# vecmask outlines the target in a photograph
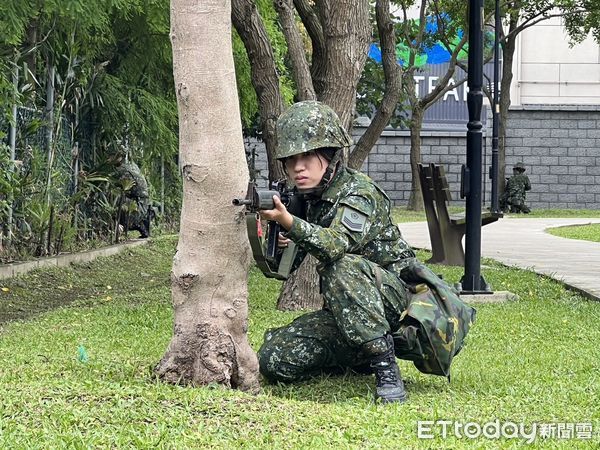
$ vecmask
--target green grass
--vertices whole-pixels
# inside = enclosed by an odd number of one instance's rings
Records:
[[[509,216],[512,218],[569,218],[573,217],[578,218],[600,218],[600,210],[556,209],[534,209],[528,214],[510,214],[506,213],[505,216]],[[392,217],[395,223],[422,221],[426,220],[425,211],[410,211],[403,207],[394,207],[392,210]],[[465,208],[460,206],[449,206],[449,214],[455,214],[464,212]]]
[[[40,271],[17,279],[1,281],[0,302],[23,304],[30,295],[57,304],[62,297],[70,300],[67,306],[41,313],[32,311],[27,321],[4,323],[0,336],[0,442],[2,448],[310,448],[507,448],[523,446],[523,439],[475,440],[454,437],[419,440],[416,433],[418,420],[494,421],[524,423],[593,422],[595,432],[600,431],[600,413],[597,403],[600,393],[600,303],[583,299],[552,280],[487,261],[482,273],[496,290],[509,290],[521,296],[519,301],[497,305],[481,305],[466,346],[453,363],[451,384],[443,378],[423,375],[408,362],[400,361],[410,398],[404,405],[376,405],[372,400],[374,382],[371,376],[324,377],[292,385],[263,385],[258,396],[213,386],[200,388],[167,385],[152,378],[152,369],[164,352],[172,332],[169,273],[175,245],[173,238],[162,238],[123,254],[69,269]],[[252,270],[250,277],[250,316],[249,339],[254,349],[259,348],[265,328],[285,324],[298,314],[274,310],[279,284]],[[596,433],[592,440],[538,440],[535,445],[545,448],[591,448],[600,446],[600,436]],[[463,269],[434,266],[449,281],[458,281]],[[90,357],[86,364],[77,360],[78,346],[83,344]]]
[[[527,214],[510,214],[511,217],[532,218],[585,218],[589,217],[592,218],[596,218],[600,217],[600,210],[580,209],[532,209],[531,213]]]
[[[549,234],[565,238],[583,240],[596,242],[600,242],[600,224],[588,224],[584,225],[576,225],[550,228],[546,230]]]
[[[409,210],[405,207],[393,207],[392,210],[392,220],[396,223],[424,221],[426,220],[426,216],[424,210],[420,211],[415,211]],[[454,214],[464,212],[464,207],[449,206],[449,214]]]

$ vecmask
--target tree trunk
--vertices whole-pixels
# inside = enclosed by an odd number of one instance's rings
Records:
[[[35,79],[35,74],[37,73],[36,60],[38,52],[35,48],[38,44],[38,29],[39,23],[38,19],[33,19],[27,26],[25,45],[24,51],[25,55],[23,59],[27,66],[27,70],[23,74],[24,83],[28,83],[31,87],[28,95],[28,99],[31,103],[35,102],[35,99],[37,87],[37,83]]]
[[[371,27],[369,19],[369,1],[365,0],[356,1],[348,0],[325,0],[316,3],[320,13],[327,51],[325,66],[326,77],[324,81],[324,88],[319,99],[334,109],[347,130],[351,128],[356,98],[357,85],[363,70],[368,54],[368,49],[371,42]]]
[[[505,188],[506,166],[506,128],[508,117],[508,113],[511,102],[510,93],[510,89],[513,77],[512,68],[516,43],[516,37],[508,37],[505,41],[502,50],[503,59],[501,85],[500,90],[500,96],[499,139],[498,166],[499,170],[498,181],[498,191],[499,197],[504,192]]]
[[[293,0],[294,5],[310,37],[312,46],[311,71],[312,84],[313,84],[317,98],[321,96],[325,86],[326,69],[325,64],[327,57],[327,50],[325,46],[325,39],[323,33],[323,28],[320,19],[315,10],[314,3],[310,0]]]
[[[419,178],[418,165],[421,161],[421,151],[420,147],[421,143],[421,133],[424,111],[417,107],[413,107],[412,116],[410,123],[410,134],[411,140],[410,159],[412,179],[411,182],[411,192],[407,208],[410,210],[419,211],[423,209],[423,201]]]
[[[45,189],[46,189],[47,204],[50,205],[50,191],[52,180],[52,170],[54,155],[54,128],[55,124],[54,115],[55,85],[55,67],[52,62],[48,62],[48,68],[46,90],[46,98],[45,119],[46,123],[45,138],[45,143],[47,155],[46,167],[47,171],[47,176]]]
[[[251,260],[242,211],[231,204],[231,199],[245,194],[249,174],[245,160],[231,43],[231,0],[208,0],[201,3],[189,0],[171,0],[171,36],[175,82],[179,112],[180,160],[183,178],[183,199],[179,240],[171,274],[174,311],[174,334],[165,355],[154,370],[166,382],[202,385],[215,382],[226,386],[255,391],[258,387],[258,365],[256,356],[247,342],[247,271]]]
[[[350,129],[356,97],[356,88],[366,60],[371,34],[369,19],[369,2],[363,0],[358,2],[349,0],[334,2],[328,0],[316,4],[321,21],[328,58],[324,61],[313,60],[313,64],[324,64],[326,77],[318,82],[313,78],[315,91],[322,85],[322,94],[319,100],[331,106],[339,116],[344,126]],[[319,287],[319,277],[316,272],[316,260],[307,258],[298,270],[287,280],[282,288],[277,307],[281,310],[318,309],[322,307],[323,302]]]
[[[18,55],[15,56],[15,65],[13,68],[12,78],[13,86],[13,103],[11,109],[11,119],[9,131],[9,145],[10,149],[9,164],[9,171],[13,173],[15,169],[16,149],[16,137],[18,124],[17,121],[17,98],[19,86],[18,82],[19,76]],[[5,238],[9,248],[12,240],[14,198],[14,194],[11,192],[8,198],[8,216],[6,226],[6,234]],[[2,232],[4,227],[0,227],[0,247],[2,247]]]
[[[317,260],[309,254],[295,272],[291,274],[287,281],[284,284],[277,302],[277,309],[284,311],[291,310],[317,310],[322,308],[323,304],[323,298],[320,293],[319,284],[319,276],[316,271]]]
[[[283,101],[280,90],[279,81],[272,48],[265,28],[254,1],[248,0],[232,0],[232,14],[231,18],[236,29],[245,46],[251,66],[251,77],[258,99],[261,124],[262,139],[265,143],[269,170],[269,181],[278,180],[285,177],[282,165],[275,159],[276,135],[276,122],[283,109]]]
[[[396,43],[394,27],[390,17],[390,8],[389,1],[383,0],[376,0],[376,17],[379,37],[382,54],[382,61],[385,79],[385,89],[383,98],[373,119],[355,146],[348,160],[348,166],[359,171],[365,160],[384,129],[388,124],[400,97],[402,84],[400,67],[397,62],[396,55]]]
[[[296,86],[298,101],[317,99],[315,93],[306,56],[302,38],[296,25],[293,0],[275,0],[274,5],[279,17],[281,28],[286,40],[288,48],[288,53],[292,68],[292,73]]]

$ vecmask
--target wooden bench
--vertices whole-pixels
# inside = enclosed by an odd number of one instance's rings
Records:
[[[455,266],[464,266],[464,252],[462,240],[466,230],[466,221],[464,213],[457,215],[449,215],[447,205],[452,199],[450,191],[443,167],[432,163],[427,165],[419,163],[419,177],[432,248],[432,257],[426,262]],[[489,211],[482,211],[481,218],[482,226],[498,220],[503,214],[495,214]]]

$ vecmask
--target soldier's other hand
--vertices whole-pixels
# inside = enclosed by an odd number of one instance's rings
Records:
[[[275,208],[270,210],[264,210],[260,211],[260,215],[262,219],[278,222],[284,229],[288,230],[291,228],[293,220],[293,216],[288,212],[284,204],[280,200],[279,196],[274,195],[273,200]]]
[[[282,233],[279,233],[278,238],[278,247],[287,247],[291,240],[285,237],[284,237]]]

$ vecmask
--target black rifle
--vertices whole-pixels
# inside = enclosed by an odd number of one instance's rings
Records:
[[[305,202],[295,189],[287,186],[284,180],[270,183],[269,189],[258,189],[255,181],[249,181],[246,197],[244,199],[234,198],[232,204],[240,206],[245,206],[248,235],[254,258],[258,266],[266,276],[279,279],[286,279],[289,274],[297,250],[294,243],[290,242],[283,251],[278,251],[278,238],[280,231],[280,225],[274,221],[267,221],[267,238],[265,242],[259,215],[260,210],[269,210],[275,208],[273,197],[277,195],[291,214],[300,217],[305,217]]]

